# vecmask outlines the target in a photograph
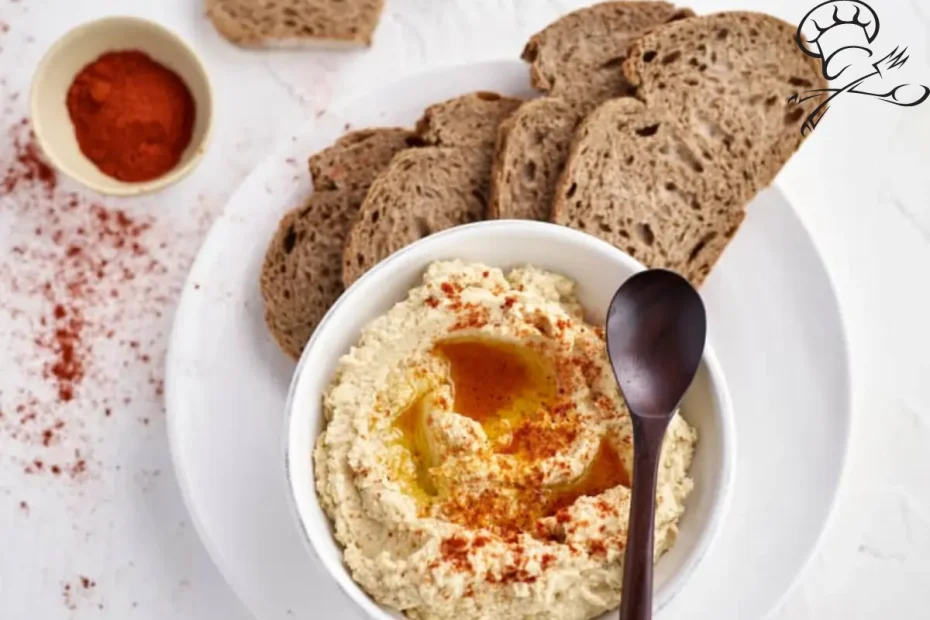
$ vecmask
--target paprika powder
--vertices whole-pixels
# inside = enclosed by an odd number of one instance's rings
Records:
[[[189,88],[176,73],[139,51],[126,50],[107,53],[85,67],[78,73],[68,91],[67,106],[80,149],[104,174],[125,182],[143,182],[160,177],[175,167],[191,141],[195,116],[195,104]]]

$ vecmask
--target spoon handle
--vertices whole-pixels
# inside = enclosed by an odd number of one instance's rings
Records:
[[[620,620],[649,620],[652,616],[654,538],[655,497],[661,448],[669,419],[664,417],[643,417],[632,415],[634,447],[633,481],[627,544],[625,554],[620,616]]]

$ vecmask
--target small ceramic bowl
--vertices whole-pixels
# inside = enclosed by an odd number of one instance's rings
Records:
[[[126,196],[155,191],[175,182],[192,170],[201,158],[209,139],[213,108],[210,84],[203,66],[194,51],[176,35],[158,24],[136,17],[110,17],[84,24],[68,32],[49,49],[41,61],[34,76],[31,93],[31,113],[33,126],[39,146],[57,169],[94,190],[105,194]],[[191,143],[174,169],[159,178],[144,182],[128,183],[112,178],[101,171],[80,151],[66,105],[67,92],[75,77],[84,67],[105,53],[120,50],[139,50],[177,73],[185,82],[193,97],[197,110]]]
[[[406,297],[409,290],[420,283],[425,268],[435,260],[457,258],[503,268],[529,264],[566,275],[578,284],[577,291],[590,323],[603,324],[611,298],[621,283],[644,267],[622,251],[587,234],[551,224],[525,221],[490,221],[451,229],[428,237],[392,255],[356,282],[334,305],[321,322],[304,351],[292,382],[287,407],[285,462],[295,513],[309,546],[341,588],[370,619],[383,620],[402,618],[397,612],[379,606],[352,579],[315,490],[312,450],[323,425],[322,398],[340,358],[356,343],[364,326]],[[736,452],[731,403],[720,367],[709,344],[694,382],[682,403],[683,416],[698,431],[698,442],[690,472],[695,486],[687,500],[676,543],[657,563],[654,583],[656,608],[662,608],[680,590],[710,546],[728,506]],[[615,610],[603,618],[616,618]]]

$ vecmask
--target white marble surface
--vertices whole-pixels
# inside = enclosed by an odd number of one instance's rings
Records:
[[[0,615],[1,619],[104,618],[244,619],[248,617],[207,556],[191,526],[171,471],[158,384],[174,299],[206,229],[243,176],[287,134],[340,97],[431,66],[518,55],[525,38],[559,14],[588,2],[579,0],[389,0],[374,48],[361,53],[247,52],[224,43],[202,16],[200,0],[0,0],[0,178],[15,155],[7,131],[25,115],[30,76],[46,47],[71,27],[92,17],[132,13],[160,21],[189,41],[205,59],[216,92],[215,138],[203,164],[183,183],[159,195],[127,201],[100,201],[153,224],[146,237],[164,270],[130,289],[128,297],[86,310],[92,322],[113,324],[114,339],[89,331],[94,353],[75,401],[59,406],[41,369],[49,354],[32,342],[45,302],[9,290],[10,277],[43,278],[55,264],[39,257],[44,246],[31,236],[40,216],[20,189],[0,198],[0,299],[0,491]],[[841,299],[852,351],[855,419],[848,465],[835,512],[819,550],[782,606],[771,615],[777,620],[925,618],[930,614],[930,405],[926,384],[930,373],[930,277],[930,103],[910,110],[852,98],[839,104],[778,179],[818,243]],[[911,46],[913,79],[930,84],[930,6],[923,0],[875,1],[883,20],[882,36]],[[807,0],[691,2],[699,12],[727,8],[764,9],[796,22],[813,3]],[[75,449],[87,458],[87,471],[74,475],[26,474],[23,467],[34,459],[71,464]],[[17,430],[11,422],[17,405],[31,400],[38,419]],[[42,444],[42,425],[57,418],[66,422],[47,447]],[[765,566],[732,568],[753,571],[765,579]],[[59,191],[78,190],[65,180]]]

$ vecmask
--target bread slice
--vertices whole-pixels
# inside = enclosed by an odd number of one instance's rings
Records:
[[[232,43],[247,47],[357,47],[370,45],[383,8],[384,0],[205,0],[206,14],[220,34]]]
[[[569,13],[530,38],[523,51],[522,58],[531,65],[531,84],[547,95],[557,97],[588,112],[606,99],[633,94],[633,88],[624,75],[621,68],[631,42],[648,31],[669,22],[692,16],[693,12],[662,1],[616,1],[601,3]]]
[[[266,322],[274,338],[286,353],[297,359],[322,316],[343,292],[341,269],[343,247],[353,221],[373,180],[387,167],[395,154],[407,148],[416,139],[409,130],[397,128],[359,130],[345,135],[332,145],[311,157],[308,162],[316,189],[304,205],[288,213],[279,224],[278,231],[267,249],[260,281],[265,307]]]
[[[576,108],[555,97],[544,97],[524,104],[500,125],[491,178],[491,194],[488,207],[488,218],[549,220],[552,201],[556,185],[563,168],[575,130],[582,117]]]
[[[474,92],[430,106],[417,124],[417,137],[428,146],[403,151],[394,158],[388,168],[373,183],[354,223],[345,246],[342,274],[344,283],[347,287],[374,265],[401,248],[434,232],[483,219],[486,211],[492,161],[498,125],[522,104],[521,100],[487,92]]]
[[[619,98],[603,104],[583,121],[575,138],[555,200],[553,221],[593,234],[613,244],[648,266],[676,270],[697,286],[703,281],[744,218],[744,205],[755,192],[756,186],[743,178],[739,161],[727,156],[720,147],[671,114],[645,105],[634,98]]]
[[[417,133],[424,143],[434,146],[475,147],[493,150],[496,140],[498,126],[521,105],[522,100],[504,96],[490,92],[479,91],[461,96],[433,105],[426,109],[416,128]]]
[[[668,109],[687,121],[689,126],[745,163],[746,171],[760,188],[770,184],[789,157],[797,150],[803,139],[800,129],[805,119],[818,102],[815,98],[800,105],[789,102],[790,96],[802,90],[819,89],[828,87],[815,59],[799,52],[795,41],[796,27],[770,15],[748,12],[725,12],[677,22],[645,36],[634,43],[623,69],[631,83],[638,86],[638,97],[654,108]]]
[[[485,213],[491,160],[490,153],[483,149],[450,147],[423,147],[403,151],[394,158],[388,169],[374,181],[351,229],[344,248],[342,273],[344,284],[349,286],[370,268],[394,252],[433,233],[455,226],[481,220]]]
[[[260,279],[260,289],[265,302],[266,323],[277,344],[294,359],[298,358],[318,323],[343,291],[340,269],[344,242],[364,193],[348,190],[313,192],[305,205],[288,213],[281,221],[275,236],[267,249]]]
[[[557,188],[552,220],[596,234],[650,266],[674,269],[698,285],[704,280],[745,217],[745,205],[771,181],[802,140],[800,127],[807,110],[788,103],[788,96],[800,86],[823,84],[815,65],[795,48],[794,27],[773,17],[756,13],[730,12],[681,20],[646,35],[631,46],[624,70],[642,101],[625,98],[602,103],[583,123],[574,140],[564,172]]]
[[[566,15],[532,37],[525,47],[522,58],[531,63],[532,85],[552,96],[524,104],[505,121],[500,128],[493,169],[488,217],[549,220],[555,187],[564,165],[575,128],[585,114],[607,99],[631,94],[634,89],[624,75],[621,66],[631,40],[670,21],[687,17],[693,14],[665,2],[605,2]]]
[[[412,131],[402,128],[374,128],[354,131],[341,137],[331,146],[309,157],[309,168],[313,180],[315,191],[345,189],[367,190],[378,173],[385,169],[396,153],[404,149],[421,144]]]

